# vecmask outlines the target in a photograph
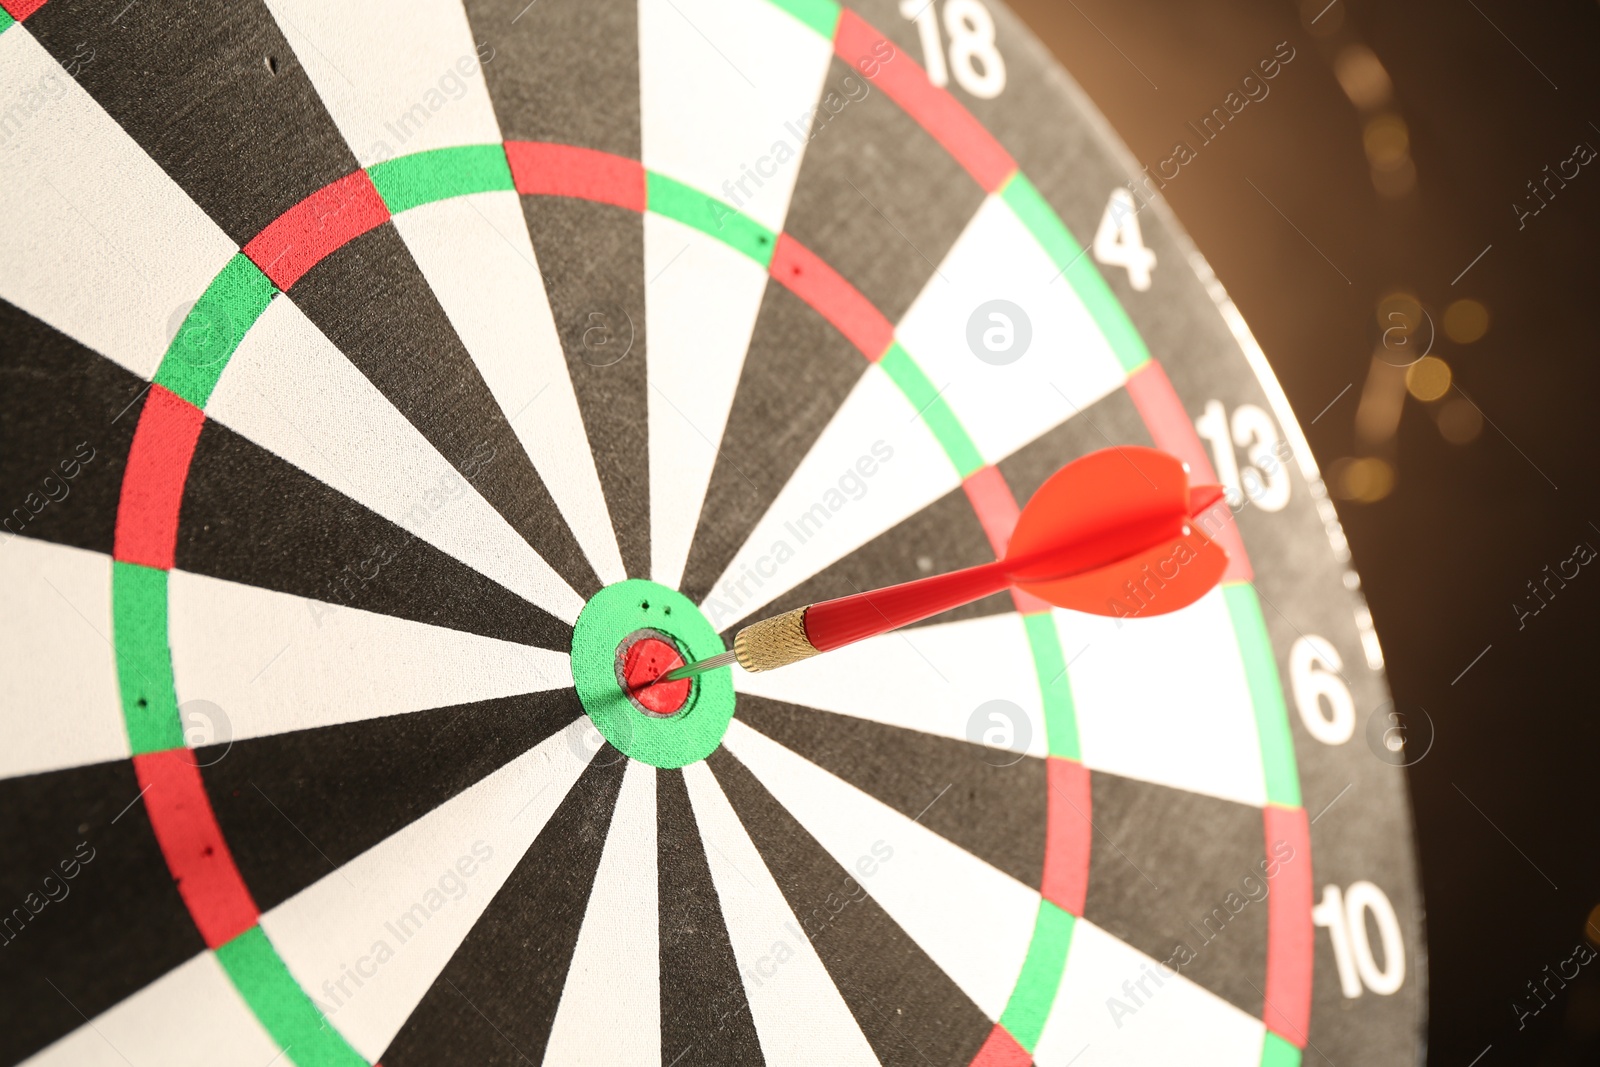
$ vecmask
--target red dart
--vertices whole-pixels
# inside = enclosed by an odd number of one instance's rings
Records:
[[[1190,605],[1217,584],[1227,567],[1228,555],[1193,521],[1223,498],[1221,485],[1190,486],[1185,465],[1171,454],[1134,445],[1099,450],[1067,464],[1040,487],[1021,513],[1004,557],[991,563],[798,608],[741,628],[731,651],[665,673],[657,682],[675,681],[734,662],[751,671],[768,670],[899,628],[1014,586],[1059,607],[1126,618],[1163,614]]]

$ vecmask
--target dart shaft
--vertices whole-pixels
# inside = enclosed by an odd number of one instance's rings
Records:
[[[899,628],[1003,590],[1009,586],[1008,566],[1003,560],[819,603],[805,610],[804,627],[807,640],[818,651],[827,651]]]
[[[731,665],[737,661],[737,653],[731,650],[726,652],[679,667],[669,672],[650,684],[675,681],[693,677],[712,670]]]
[[[681,680],[736,662],[747,671],[760,672],[785,665],[904,626],[1006,588],[1008,581],[1005,563],[996,562],[795,609],[742,628],[736,636],[733,650],[678,668],[660,677],[660,683]]]

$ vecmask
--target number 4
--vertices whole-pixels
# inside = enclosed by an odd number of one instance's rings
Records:
[[[1148,291],[1151,286],[1151,272],[1157,262],[1155,252],[1144,245],[1136,206],[1132,196],[1126,189],[1119,187],[1113,190],[1094,236],[1093,251],[1095,258],[1103,264],[1123,267],[1127,270],[1130,284],[1136,291]]]

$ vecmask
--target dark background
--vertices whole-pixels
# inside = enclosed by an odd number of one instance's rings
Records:
[[[1564,185],[1551,181],[1545,208],[1520,220],[1512,204],[1536,207],[1526,183],[1545,180],[1583,142],[1600,151],[1600,11],[1595,3],[1521,5],[1502,0],[1247,3],[1222,0],[1011,0],[1014,8],[1078,80],[1142,164],[1156,165],[1280,41],[1297,49],[1297,59],[1163,193],[1236,301],[1282,382],[1335,496],[1382,642],[1397,706],[1432,719],[1434,746],[1409,771],[1426,909],[1430,992],[1427,1061],[1433,1064],[1600,1064],[1600,959],[1540,1009],[1527,986],[1561,965],[1584,939],[1600,945],[1600,860],[1596,853],[1596,761],[1600,748],[1592,678],[1600,566],[1584,567],[1539,609],[1526,583],[1542,581],[1584,541],[1600,549],[1595,443],[1597,231],[1600,220],[1600,158]],[[1400,343],[1427,344],[1454,374],[1448,393],[1429,403],[1407,394],[1401,374],[1373,361]],[[1464,298],[1488,309],[1488,332],[1466,344],[1447,335],[1444,312]],[[1385,296],[1408,291],[1426,312],[1413,329],[1384,336],[1380,326]],[[1403,396],[1397,426],[1381,415]]]

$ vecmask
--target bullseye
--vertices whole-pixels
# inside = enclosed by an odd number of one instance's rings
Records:
[[[734,713],[734,695],[729,672],[718,672],[690,681],[656,682],[664,674],[688,662],[704,660],[726,650],[725,643],[693,602],[677,591],[647,580],[629,579],[606,587],[591,597],[574,626],[571,659],[574,683],[586,713],[608,743],[626,756],[663,768],[678,768],[703,760],[719,745]]]
[[[673,715],[682,709],[688,698],[692,683],[690,679],[654,684],[661,676],[685,663],[683,655],[667,636],[651,629],[634,632],[619,646],[617,652],[617,668],[620,682],[632,702],[647,714],[664,717]]]

